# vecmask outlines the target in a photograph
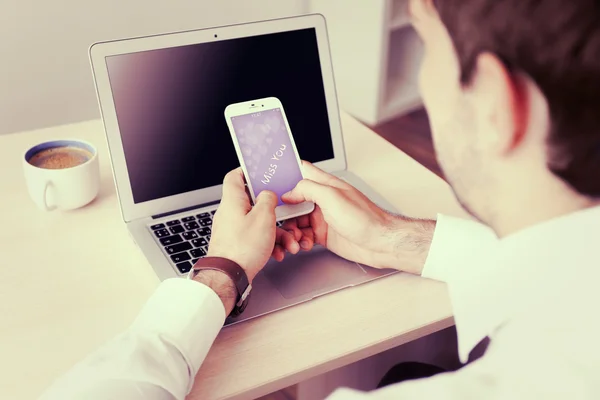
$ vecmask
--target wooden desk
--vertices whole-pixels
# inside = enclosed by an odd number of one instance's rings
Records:
[[[121,219],[100,120],[22,133],[0,136],[0,329],[0,398],[15,400],[34,398],[76,362],[128,326],[159,282],[148,263],[130,239]],[[191,399],[254,398],[364,358],[452,325],[452,316],[445,285],[404,274],[398,275],[326,296],[305,304],[223,330],[198,375]],[[438,211],[461,215],[459,207],[443,181],[350,117],[343,116],[350,169],[408,215],[433,218]],[[28,196],[22,176],[21,158],[27,147],[42,141],[62,137],[75,137],[88,140],[98,147],[101,159],[102,191],[91,205],[76,211],[47,213],[37,210]]]

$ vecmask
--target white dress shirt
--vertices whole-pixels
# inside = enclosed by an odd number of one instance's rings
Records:
[[[474,222],[439,215],[431,249],[423,273],[423,277],[447,281],[457,325],[460,358],[465,363],[472,349],[486,336],[492,339],[484,357],[458,371],[394,385],[368,394],[341,388],[332,395],[330,400],[393,399],[600,399],[600,315],[597,308],[600,303],[600,206],[552,220],[499,240],[490,229]],[[183,399],[192,387],[193,379],[224,322],[225,314],[221,301],[211,289],[197,282],[181,279],[170,279],[161,284],[145,306],[131,328],[80,363],[53,385],[43,396],[44,400],[95,399],[167,400]]]

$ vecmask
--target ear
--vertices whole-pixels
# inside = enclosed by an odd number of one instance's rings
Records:
[[[528,105],[525,87],[517,76],[512,76],[496,55],[489,53],[483,53],[478,56],[476,74],[473,78],[471,89],[473,104],[477,120],[481,143],[492,152],[501,155],[506,155],[519,147],[526,132],[528,114]]]

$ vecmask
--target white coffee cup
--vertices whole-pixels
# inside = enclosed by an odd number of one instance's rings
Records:
[[[29,194],[37,206],[43,210],[50,211],[57,209],[62,210],[72,210],[86,205],[96,198],[100,188],[100,177],[98,156],[96,148],[88,142],[77,140],[55,140],[36,145],[25,152],[23,160],[24,174]],[[85,162],[74,166],[57,169],[51,169],[33,165],[30,161],[35,155],[46,150],[66,147],[85,151],[81,154],[90,155]]]

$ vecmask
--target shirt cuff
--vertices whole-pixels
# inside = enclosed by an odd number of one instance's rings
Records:
[[[207,286],[195,281],[173,278],[162,282],[145,305],[132,326],[131,330],[144,334],[156,335],[170,342],[179,350],[189,366],[191,375],[190,388],[193,383],[193,378],[197,373],[209,350],[222,327],[226,318],[224,306],[217,294]]]
[[[446,282],[455,274],[468,272],[472,268],[476,268],[478,264],[470,260],[484,260],[489,245],[494,243],[498,240],[495,232],[488,227],[475,221],[438,214],[436,226],[429,253],[422,272],[423,277]]]

